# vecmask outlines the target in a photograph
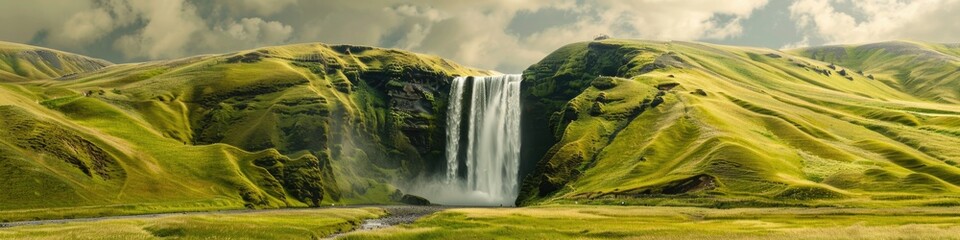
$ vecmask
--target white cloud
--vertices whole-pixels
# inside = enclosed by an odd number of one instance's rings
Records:
[[[267,16],[281,11],[290,6],[296,5],[297,0],[241,0],[236,2],[240,3],[239,6],[242,10],[255,13],[259,16]]]
[[[182,56],[187,53],[186,48],[194,35],[205,28],[203,21],[196,13],[195,7],[183,1],[131,1],[134,10],[147,24],[137,32],[123,36],[115,42],[115,47],[128,57],[146,57],[152,59],[172,58]]]
[[[126,56],[132,58],[163,59],[181,57],[193,54],[204,53],[214,53],[239,50],[267,45],[286,43],[293,31],[292,27],[277,21],[266,21],[258,17],[240,19],[236,21],[230,19],[218,25],[210,26],[205,19],[198,15],[196,7],[187,2],[181,1],[132,1],[133,10],[147,24],[138,31],[122,36],[115,42],[114,47]]]
[[[810,45],[810,41],[809,37],[805,36],[799,41],[793,43],[789,43],[779,48],[786,50],[800,48],[809,47]]]
[[[61,1],[37,0],[36,2],[32,1],[0,1],[0,9],[3,9],[3,14],[0,14],[0,40],[19,42],[28,42],[39,32],[44,29],[48,29],[54,26],[61,26],[78,11],[87,10],[93,8],[91,2],[81,1]],[[37,7],[45,3],[51,5],[56,4],[57,7]]]
[[[95,42],[109,42],[127,60],[166,59],[205,53],[225,52],[292,42],[317,42],[370,45],[397,48],[439,55],[469,66],[513,72],[520,71],[562,45],[587,40],[602,32],[614,37],[671,40],[720,39],[739,35],[742,31],[741,22],[750,16],[752,12],[766,4],[766,0],[715,1],[711,0],[677,1],[651,0],[630,1],[604,0],[585,1],[567,0],[558,1],[544,0],[519,1],[515,0],[472,1],[418,0],[355,1],[241,0],[227,4],[178,0],[157,1],[137,0],[103,0],[94,4],[90,2],[58,18],[30,27],[50,30],[49,40],[51,47],[66,49],[82,49]],[[535,13],[544,9],[566,12],[575,16],[575,20],[555,23],[522,35],[507,31],[518,14]],[[40,1],[40,9],[55,8],[58,3]],[[0,28],[1,33],[14,31]]]
[[[61,33],[67,40],[79,42],[81,44],[86,44],[101,37],[106,34],[112,31],[114,23],[108,12],[102,9],[94,9],[90,11],[80,12],[74,15],[64,23],[63,29]]]
[[[791,18],[797,22],[797,26],[808,35],[816,37],[828,43],[862,43],[901,39],[910,39],[926,41],[942,42],[955,41],[960,38],[960,31],[956,31],[960,25],[960,15],[957,11],[960,7],[960,0],[921,0],[911,1],[877,0],[852,1],[842,0],[801,0],[793,3],[790,7]],[[840,3],[852,5],[854,9],[845,11],[836,8]]]
[[[259,18],[243,18],[240,22],[232,23],[224,29],[219,29],[220,31],[224,31],[231,37],[237,40],[246,41],[251,41],[254,43],[280,43],[289,38],[289,37],[293,31],[292,27],[276,21],[265,21]]]

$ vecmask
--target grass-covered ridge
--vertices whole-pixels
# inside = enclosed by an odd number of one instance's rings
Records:
[[[443,155],[443,122],[449,81],[456,75],[485,75],[491,72],[464,67],[438,57],[388,49],[345,45],[303,44],[256,49],[220,55],[208,55],[165,61],[113,65],[100,69],[90,69],[57,79],[51,77],[0,84],[0,120],[3,124],[0,137],[0,169],[3,194],[0,198],[0,220],[14,220],[173,211],[239,208],[297,207],[357,203],[385,203],[397,201],[395,182],[425,174]],[[63,209],[53,214],[47,208]]]
[[[914,81],[876,70],[873,76],[854,68],[772,50],[683,42],[656,42],[613,39],[572,44],[560,49],[525,71],[524,96],[527,104],[538,105],[524,114],[525,121],[551,123],[544,129],[536,129],[524,139],[553,139],[549,141],[524,141],[533,145],[547,145],[533,173],[525,179],[519,203],[567,202],[687,205],[719,207],[752,206],[855,206],[960,205],[960,156],[953,149],[960,144],[960,136],[952,134],[960,128],[960,108],[950,103],[951,95],[930,95],[921,87],[898,87],[891,83]],[[910,72],[914,65],[885,65],[887,71]],[[945,92],[957,77],[946,77],[939,83]],[[952,57],[941,53],[944,65],[954,64]]]
[[[960,82],[960,48],[957,44],[942,44],[905,41],[886,42],[858,45],[842,45],[813,47],[790,50],[791,53],[825,62],[834,63],[838,69],[845,69],[849,72],[885,83],[892,88],[897,89],[927,100],[949,103],[960,103],[960,92],[956,87]]]

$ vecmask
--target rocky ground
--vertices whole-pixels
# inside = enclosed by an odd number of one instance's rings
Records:
[[[448,208],[443,206],[411,206],[400,205],[396,206],[386,206],[381,208],[385,209],[390,215],[377,219],[371,219],[367,220],[361,225],[360,229],[364,230],[371,229],[375,229],[397,225],[411,223],[422,217]]]

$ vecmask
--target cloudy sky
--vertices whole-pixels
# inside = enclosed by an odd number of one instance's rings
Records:
[[[466,65],[506,72],[518,72],[560,46],[573,42],[588,40],[599,33],[618,38],[701,41],[726,44],[766,47],[775,49],[843,43],[859,43],[901,39],[935,42],[960,42],[960,0],[723,0],[691,0],[687,1],[649,0],[504,0],[470,1],[426,0],[347,1],[317,0],[244,0],[222,1],[172,0],[0,0],[0,40],[31,44],[79,53],[119,63],[176,58],[199,54],[228,52],[265,46],[307,42],[344,43],[396,48],[439,55]]]

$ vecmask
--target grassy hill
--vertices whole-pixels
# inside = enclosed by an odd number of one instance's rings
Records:
[[[525,125],[525,156],[544,156],[524,182],[518,204],[566,202],[690,205],[720,207],[743,206],[857,206],[960,205],[960,154],[955,150],[960,142],[960,106],[956,105],[956,74],[955,49],[945,45],[903,43],[899,42],[846,47],[846,56],[830,47],[791,51],[799,55],[771,50],[685,42],[610,40],[576,43],[561,48],[524,72]],[[888,49],[894,45],[910,45],[908,53],[882,50],[867,54],[868,49]],[[549,126],[537,127],[534,122],[549,122]],[[931,56],[911,54],[919,50]]]
[[[40,79],[64,78],[68,78],[73,74],[96,70],[113,64],[107,61],[55,50],[20,44],[4,42],[0,42],[0,82],[20,81]]]
[[[893,88],[927,100],[946,103],[960,103],[960,90],[956,86],[960,85],[960,45],[954,44],[940,44],[903,41],[895,41],[860,45],[832,46],[815,47],[791,50],[791,53],[835,64],[839,68],[871,77],[888,85]]]
[[[0,186],[4,186],[0,207],[10,218],[50,213],[42,209],[108,206],[92,212],[119,213],[250,207],[280,207],[313,206],[335,203],[385,203],[395,201],[395,187],[389,183],[418,176],[443,160],[443,130],[439,126],[445,114],[447,89],[453,75],[483,75],[489,72],[463,67],[438,57],[387,49],[343,45],[301,44],[165,61],[114,65],[94,70],[72,73],[68,79],[42,79],[0,84],[0,153]],[[66,66],[81,66],[76,62],[61,62]]]

